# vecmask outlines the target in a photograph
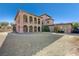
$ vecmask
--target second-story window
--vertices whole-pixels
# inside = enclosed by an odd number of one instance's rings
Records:
[[[29,16],[29,21],[31,24],[33,20],[32,16]]]
[[[40,24],[40,19],[38,19],[38,24]]]
[[[19,25],[20,22],[20,16],[18,16],[17,21]]]
[[[35,25],[37,22],[37,18],[35,16],[34,21]]]
[[[49,24],[49,21],[46,22]]]
[[[29,22],[27,20],[27,16],[25,15],[23,15],[23,18],[24,22]]]

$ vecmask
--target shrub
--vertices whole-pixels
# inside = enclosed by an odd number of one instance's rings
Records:
[[[59,32],[60,28],[61,27],[56,26],[55,28],[54,26],[54,32]]]
[[[50,32],[50,30],[48,26],[46,25],[45,25],[42,27],[42,31],[45,32]]]
[[[59,30],[58,33],[64,33],[64,31],[63,30]]]

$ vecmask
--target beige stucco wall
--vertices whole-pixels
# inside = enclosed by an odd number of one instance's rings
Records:
[[[43,25],[53,25],[54,23],[54,22],[51,17],[46,15],[43,15],[41,16],[43,20]]]
[[[60,24],[58,25],[53,25],[49,26],[50,31],[53,32],[55,27],[59,27],[61,29],[65,31],[65,33],[71,33],[72,27],[72,25],[70,24],[62,24],[64,25]]]

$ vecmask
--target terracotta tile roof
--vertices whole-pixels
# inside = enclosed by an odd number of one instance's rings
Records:
[[[51,18],[54,22],[54,18],[53,20],[52,17],[45,13],[39,16],[42,17],[43,15],[47,15],[46,16],[50,17],[50,20]]]
[[[17,17],[20,12],[23,12],[34,16],[38,17],[42,18],[41,17],[36,15],[32,13],[27,12],[23,10],[18,10],[16,16],[15,17],[15,21]]]
[[[59,24],[47,25],[49,26],[60,25],[68,25],[68,24],[72,25],[72,23],[59,23]]]
[[[19,10],[16,14],[15,19],[14,19],[15,21],[17,17],[20,11]]]

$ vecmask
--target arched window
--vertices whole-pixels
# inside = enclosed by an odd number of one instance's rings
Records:
[[[29,32],[33,32],[33,27],[31,26],[29,26]]]
[[[38,19],[38,24],[40,24],[40,19]]]
[[[24,22],[28,22],[27,17],[26,15],[23,15],[23,18]]]
[[[33,20],[32,16],[29,16],[29,21],[31,24]]]
[[[34,21],[35,25],[37,22],[37,18],[35,16]]]
[[[19,25],[20,22],[20,16],[18,16],[17,21]]]
[[[34,32],[37,32],[37,28],[38,27],[34,26]]]
[[[27,25],[24,25],[23,28],[23,32],[28,32],[28,28]]]
[[[38,32],[40,32],[40,27],[38,27]]]
[[[49,24],[49,21],[46,22]]]

